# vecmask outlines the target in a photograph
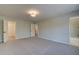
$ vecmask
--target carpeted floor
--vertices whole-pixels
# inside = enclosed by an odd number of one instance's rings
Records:
[[[34,38],[21,39],[13,41],[8,42],[6,43],[0,44],[0,55],[74,55],[77,54],[75,55],[79,54],[79,48],[78,47],[74,47],[72,46],[59,43],[48,40],[43,39],[36,37],[32,37]]]

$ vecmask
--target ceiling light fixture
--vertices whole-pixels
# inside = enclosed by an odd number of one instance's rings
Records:
[[[32,9],[26,12],[32,17],[37,17],[35,16],[39,15],[39,11],[37,11],[36,9]]]

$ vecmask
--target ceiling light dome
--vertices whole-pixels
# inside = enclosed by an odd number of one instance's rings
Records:
[[[39,15],[39,11],[37,11],[36,9],[32,9],[26,12],[32,17],[37,17],[35,16]]]

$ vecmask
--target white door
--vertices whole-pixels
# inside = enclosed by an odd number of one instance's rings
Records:
[[[8,40],[8,21],[6,20],[4,20],[4,42],[7,42]]]
[[[4,39],[3,38],[3,20],[1,16],[0,19],[0,43],[2,43]]]

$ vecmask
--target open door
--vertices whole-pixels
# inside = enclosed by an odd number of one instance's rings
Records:
[[[1,16],[0,19],[0,43],[2,43],[4,41],[3,36],[3,20]]]
[[[4,19],[4,27],[3,25],[4,29],[3,28],[4,32],[4,34],[3,32],[4,38],[4,39],[5,44],[8,40],[8,21]]]
[[[12,21],[4,20],[4,41],[5,43],[9,41],[12,41],[16,39],[16,22]]]
[[[0,17],[0,43],[5,42],[5,44],[8,40],[9,42],[9,39],[14,40],[16,39],[16,22],[6,20],[2,17]]]

